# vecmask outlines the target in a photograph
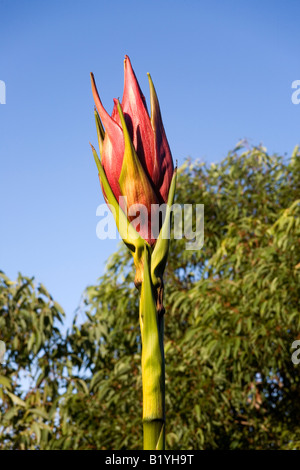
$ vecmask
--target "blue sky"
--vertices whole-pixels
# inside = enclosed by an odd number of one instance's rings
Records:
[[[159,97],[165,129],[174,158],[181,164],[186,156],[211,162],[221,161],[241,138],[247,138],[254,146],[262,142],[270,152],[290,154],[295,145],[300,143],[300,107],[291,103],[292,81],[300,79],[299,28],[300,5],[298,1],[234,1],[166,0],[138,1],[54,0],[50,2],[34,1],[0,0],[0,79],[6,83],[6,105],[0,105],[0,188],[1,202],[0,269],[13,279],[19,271],[44,283],[56,300],[61,303],[67,314],[66,326],[70,324],[86,285],[93,284],[104,271],[106,258],[116,249],[117,242],[108,240],[100,241],[96,236],[96,208],[103,200],[89,143],[97,143],[89,74],[93,70],[104,105],[111,112],[114,97],[123,97],[123,55],[129,55],[142,89],[149,103],[147,72],[151,73]]]

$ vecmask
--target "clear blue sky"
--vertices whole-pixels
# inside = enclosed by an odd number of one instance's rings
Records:
[[[246,138],[254,145],[262,143],[272,152],[290,154],[294,146],[300,142],[300,107],[291,103],[291,82],[300,78],[299,27],[300,5],[298,0],[278,1],[164,0],[134,1],[68,0],[34,1],[0,0],[0,79],[5,81],[7,89],[6,104],[0,106],[0,188],[1,202],[0,269],[14,279],[19,271],[44,283],[54,297],[66,309],[68,326],[85,287],[95,282],[105,269],[105,259],[116,249],[116,241],[99,241],[96,236],[96,208],[103,200],[89,143],[96,141],[89,73],[94,72],[104,105],[111,111],[114,97],[123,97],[123,55],[129,55],[144,94],[149,99],[147,72],[151,73],[159,98],[165,127],[174,158],[181,164],[186,156],[219,162],[241,138]]]

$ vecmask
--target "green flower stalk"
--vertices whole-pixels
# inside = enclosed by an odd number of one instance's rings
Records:
[[[124,91],[122,101],[114,100],[114,107],[111,117],[104,109],[97,90],[93,74],[91,74],[92,88],[95,105],[95,117],[100,155],[100,160],[93,146],[91,146],[97,167],[104,197],[114,216],[118,230],[124,242],[132,253],[136,270],[135,284],[140,292],[140,302],[139,315],[142,343],[143,423],[145,450],[163,450],[165,446],[165,368],[163,338],[164,332],[163,275],[167,260],[169,247],[171,216],[171,207],[173,203],[175,191],[176,173],[163,125],[158,101],[154,86],[149,74],[151,117],[149,117],[145,99],[140,88],[128,57],[126,55],[124,63]],[[159,216],[162,208],[162,221]]]

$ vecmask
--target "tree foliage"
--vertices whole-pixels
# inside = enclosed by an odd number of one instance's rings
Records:
[[[166,410],[166,440],[168,449],[300,449],[300,366],[292,362],[292,342],[300,338],[299,296],[300,289],[300,154],[297,147],[290,159],[268,154],[264,148],[249,148],[240,144],[221,163],[209,165],[187,161],[179,171],[176,200],[180,204],[204,204],[205,243],[200,251],[186,250],[186,239],[172,241],[166,274],[165,297]],[[142,449],[142,401],[138,312],[138,294],[133,284],[134,274],[130,257],[124,246],[109,259],[105,275],[85,292],[85,307],[74,319],[72,328],[63,336],[59,327],[64,314],[43,286],[34,287],[32,280],[21,277],[13,284],[3,273],[0,278],[0,339],[5,341],[8,351],[0,371],[0,449]]]

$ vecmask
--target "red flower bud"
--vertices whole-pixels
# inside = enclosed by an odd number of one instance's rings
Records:
[[[147,209],[147,221],[140,226],[140,234],[151,246],[156,242],[151,236],[151,205],[166,203],[174,170],[172,158],[163,125],[158,101],[153,83],[149,74],[151,114],[151,119],[148,112],[145,99],[141,91],[130,62],[129,58],[125,56],[124,66],[125,72],[123,97],[121,105],[116,99],[111,117],[103,107],[98,93],[93,75],[91,73],[93,95],[96,107],[105,130],[105,135],[100,122],[101,130],[98,134],[102,164],[110,186],[118,202],[121,195],[127,197],[127,209],[134,204],[143,204]],[[121,207],[125,212],[124,201],[120,200]],[[128,217],[130,221],[133,217]]]

